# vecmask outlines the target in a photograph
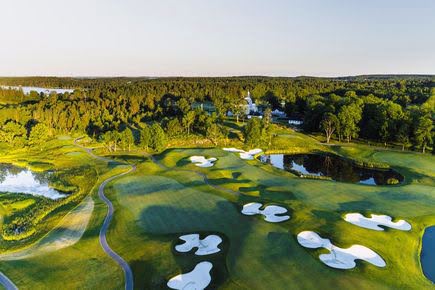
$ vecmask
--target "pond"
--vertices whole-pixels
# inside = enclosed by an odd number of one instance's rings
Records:
[[[431,226],[426,229],[423,236],[421,256],[421,262],[424,274],[430,280],[435,284],[435,226]]]
[[[343,182],[347,182],[371,185],[385,185],[403,182],[403,176],[391,169],[380,169],[366,168],[355,165],[352,161],[346,159],[335,155],[321,154],[298,154],[294,155],[276,154],[270,155],[263,155],[260,157],[260,161],[270,164],[275,167],[292,172],[297,172],[302,175],[324,176],[329,177],[333,180]]]
[[[31,171],[27,169],[18,167],[7,164],[0,164],[0,192],[18,193],[29,194],[37,196],[42,196],[51,199],[57,199],[65,197],[66,195],[54,189],[49,186],[49,177],[50,173],[36,173]]]
[[[38,94],[43,93],[48,95],[49,94],[52,92],[55,92],[59,94],[69,93],[73,93],[74,90],[72,89],[49,88],[27,86],[1,86],[1,88],[6,89],[11,89],[18,90],[22,89],[24,94],[28,94],[32,91],[34,91],[38,93]]]

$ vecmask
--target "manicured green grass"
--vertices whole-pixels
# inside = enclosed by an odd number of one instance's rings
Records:
[[[394,186],[370,186],[329,181],[300,179],[292,175],[255,161],[244,161],[238,158],[237,154],[227,153],[218,149],[176,149],[167,151],[158,158],[162,163],[177,170],[162,171],[158,175],[172,178],[178,182],[172,187],[156,188],[153,184],[157,177],[148,178],[150,164],[137,174],[144,177],[128,181],[127,177],[114,185],[116,197],[123,209],[130,208],[137,213],[133,215],[137,227],[150,231],[163,228],[165,233],[170,231],[187,233],[193,229],[220,231],[227,234],[240,231],[239,226],[249,229],[241,241],[229,238],[230,247],[227,257],[227,267],[229,272],[227,288],[231,288],[235,285],[252,289],[286,289],[290,283],[296,288],[316,288],[316,284],[327,287],[368,289],[427,288],[432,284],[422,275],[419,260],[419,249],[424,228],[435,223],[435,215],[433,211],[435,204],[433,172],[429,167],[434,160],[429,155],[382,151],[365,153],[367,158],[371,156],[378,162],[391,162],[392,167],[400,171],[410,180],[404,185]],[[378,252],[387,261],[387,267],[382,269],[359,261],[356,269],[344,271],[329,268],[320,262],[317,257],[323,250],[307,250],[296,243],[296,234],[304,230],[313,230],[330,239],[338,246],[348,247],[354,244],[362,244]],[[207,208],[202,201],[185,199],[180,184],[187,188],[200,190],[210,203],[218,195],[239,210],[243,203],[250,201],[281,204],[289,208],[292,216],[291,221],[281,224],[268,224],[255,217],[234,216],[230,211],[217,217],[216,210],[203,210],[199,226],[193,222],[189,213],[194,217],[198,209]],[[374,213],[391,215],[395,218],[404,218],[414,226],[411,232],[389,230],[378,232],[360,228],[346,222],[341,218],[345,213],[354,211],[366,214]],[[202,183],[200,178],[190,177],[193,173],[178,169],[205,172],[211,183],[242,193],[231,197]],[[186,160],[190,155],[201,155],[218,158],[215,167],[206,169],[196,167]],[[238,249],[236,256],[231,250],[236,241]],[[358,156],[343,152],[339,152],[347,157]],[[213,226],[207,221],[211,218],[215,219]],[[167,272],[163,272],[161,277],[168,277]],[[113,240],[118,239],[117,235],[113,232]],[[169,184],[166,180],[157,184]],[[163,253],[159,249],[159,255],[168,255]],[[184,218],[179,212],[187,214]],[[149,205],[144,200],[152,201]],[[186,224],[192,225],[185,229]],[[412,159],[412,163],[405,160]]]
[[[229,153],[217,148],[199,149],[192,148],[170,149],[155,157],[163,166],[159,166],[140,152],[123,152],[111,157],[119,161],[138,164],[137,171],[109,183],[105,193],[114,203],[115,213],[108,234],[108,242],[133,268],[136,289],[166,289],[166,283],[172,276],[189,271],[200,261],[211,261],[214,266],[211,288],[228,289],[371,289],[430,289],[433,284],[423,276],[419,260],[422,233],[427,226],[435,224],[435,187],[434,156],[379,150],[360,145],[324,146],[311,137],[295,132],[282,131],[274,140],[277,150],[284,152],[333,152],[346,157],[363,159],[367,161],[387,163],[405,176],[405,183],[394,186],[372,186],[321,180],[302,179],[256,160],[242,161],[237,154]],[[95,203],[95,209],[87,229],[79,242],[70,247],[19,261],[1,261],[0,269],[21,288],[90,288],[119,289],[123,287],[123,271],[102,251],[97,236],[107,209],[96,196],[95,178],[100,181],[127,169],[114,163],[97,162],[66,139],[56,141],[63,144],[52,151],[53,157],[47,158],[48,165],[41,163],[50,153],[35,152],[25,157],[17,153],[8,160],[18,160],[44,168],[52,166],[62,168],[72,164],[90,164],[96,171],[90,187]],[[326,251],[302,248],[297,242],[296,235],[303,230],[313,230],[342,248],[357,244],[369,247],[381,255],[388,265],[382,269],[358,260],[356,268],[351,270],[331,269],[319,261],[318,255]],[[387,214],[397,219],[404,218],[414,226],[409,233],[390,229],[380,232],[361,228],[346,222],[341,218],[348,212]],[[180,235],[198,232],[204,234],[218,234],[224,239],[221,252],[210,256],[197,257],[191,253],[177,253],[174,249]],[[291,220],[278,224],[266,223],[261,216],[245,216],[240,213],[243,204],[254,201],[269,204],[278,204],[288,208]],[[219,158],[212,168],[198,168],[187,159],[193,155]],[[211,186],[205,183],[201,174],[205,174]],[[51,224],[59,220],[59,215],[53,217]],[[79,177],[74,183],[86,184]]]

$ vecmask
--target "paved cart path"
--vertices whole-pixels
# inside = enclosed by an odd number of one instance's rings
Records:
[[[112,250],[107,241],[106,235],[111,221],[113,217],[114,209],[112,202],[105,196],[104,191],[107,184],[111,181],[117,178],[125,175],[135,171],[137,166],[133,165],[129,171],[111,177],[103,181],[99,187],[98,192],[99,197],[108,207],[107,214],[105,218],[102,226],[100,230],[99,237],[100,244],[105,252],[114,260],[120,265],[124,273],[125,279],[125,290],[133,290],[133,274],[131,269],[129,265],[122,257]],[[76,142],[82,138],[77,138],[74,142],[77,146],[83,149],[90,155],[95,158],[105,162],[109,162],[114,160],[108,158],[102,157],[97,155],[92,152],[92,149],[83,147]]]

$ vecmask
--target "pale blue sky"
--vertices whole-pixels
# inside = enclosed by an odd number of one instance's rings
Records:
[[[410,73],[435,74],[435,1],[427,0],[257,0],[106,0],[3,0],[1,4],[0,29],[0,75],[120,76],[215,76],[238,75],[274,75],[289,76],[306,75],[329,76],[382,73]]]

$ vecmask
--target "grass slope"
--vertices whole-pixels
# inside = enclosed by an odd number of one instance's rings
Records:
[[[83,230],[81,223],[84,217],[82,209],[87,209],[80,207],[71,212],[74,207],[66,207],[50,216],[46,223],[48,229],[43,238],[30,245],[28,249],[28,256],[19,260],[1,261],[0,270],[6,275],[21,289],[106,289],[121,289],[124,284],[122,271],[116,263],[104,253],[99,243],[99,232],[108,207],[97,197],[97,185],[103,180],[126,170],[125,166],[118,166],[114,163],[109,164],[92,158],[82,150],[72,145],[72,140],[59,141],[47,151],[35,152],[16,152],[8,156],[3,156],[1,160],[9,162],[19,161],[20,165],[33,164],[40,164],[45,158],[52,168],[79,167],[85,165],[94,168],[95,175],[91,175],[78,171],[77,181],[85,197],[88,194],[94,204],[93,211],[86,228],[80,240],[73,245],[53,251],[41,252],[41,248],[47,243],[58,243],[67,237],[65,233],[74,236]],[[63,224],[58,224],[64,216]],[[74,215],[77,219],[69,219]],[[59,226],[52,230],[55,225]]]

